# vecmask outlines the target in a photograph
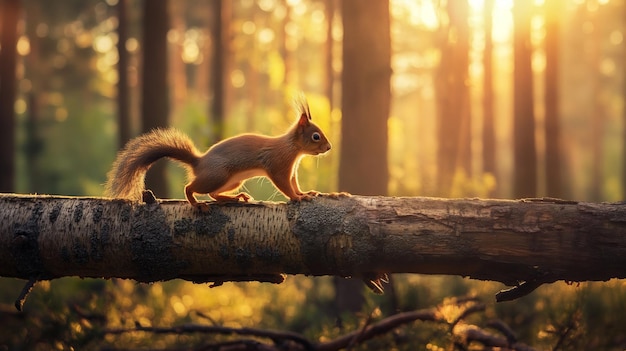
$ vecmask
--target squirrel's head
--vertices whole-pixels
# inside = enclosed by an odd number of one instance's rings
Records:
[[[326,137],[320,128],[311,121],[311,113],[307,102],[303,95],[299,98],[294,100],[294,105],[299,118],[295,127],[297,140],[297,141],[300,146],[302,151],[304,154],[315,155],[323,154],[331,149],[331,144]]]

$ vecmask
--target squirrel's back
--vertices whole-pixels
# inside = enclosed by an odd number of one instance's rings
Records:
[[[110,172],[108,173],[105,194],[110,197],[139,200],[143,191],[145,174],[152,164],[161,158],[166,157],[174,159],[192,167],[197,164],[200,154],[188,136],[175,129],[156,129],[148,133],[140,136],[129,141],[119,153]]]

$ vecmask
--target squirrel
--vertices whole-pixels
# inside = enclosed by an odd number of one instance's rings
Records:
[[[316,191],[302,192],[297,181],[297,168],[302,157],[306,155],[321,155],[331,150],[331,144],[320,128],[311,121],[311,113],[306,99],[302,96],[294,101],[294,105],[298,118],[295,124],[284,134],[272,137],[258,134],[242,134],[224,140],[213,145],[204,153],[200,153],[187,135],[175,129],[156,129],[129,141],[119,153],[108,175],[105,192],[108,197],[141,200],[143,191],[145,174],[152,164],[161,158],[166,157],[179,161],[188,167],[191,181],[185,186],[185,197],[192,206],[202,209],[207,204],[198,202],[194,194],[207,194],[217,202],[248,202],[250,196],[244,192],[234,195],[226,195],[222,193],[238,189],[244,180],[258,176],[265,176],[287,197],[293,201],[307,200],[321,194]],[[387,274],[368,273],[362,278],[367,286],[378,295],[383,293],[383,284],[388,282]],[[331,197],[350,196],[348,192],[326,194]]]
[[[251,196],[243,192],[235,195],[227,195],[223,193],[238,189],[244,180],[258,176],[265,176],[288,198],[293,201],[307,200],[321,193],[314,191],[302,192],[297,181],[297,168],[302,157],[306,155],[319,155],[331,150],[331,144],[320,128],[311,121],[311,113],[306,99],[302,96],[294,100],[294,105],[298,118],[295,124],[284,134],[272,137],[258,134],[241,134],[224,140],[213,145],[204,153],[200,153],[187,135],[175,129],[157,129],[129,141],[119,153],[108,175],[105,193],[110,197],[140,200],[143,192],[145,175],[150,166],[160,158],[167,157],[187,165],[190,181],[185,187],[185,195],[188,202],[194,207],[201,208],[206,205],[198,202],[194,194],[207,194],[213,199],[219,202],[235,202],[242,200],[247,203]]]

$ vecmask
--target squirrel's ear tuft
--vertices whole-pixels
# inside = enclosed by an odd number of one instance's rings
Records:
[[[296,96],[293,101],[294,108],[298,117],[299,117],[299,121],[298,123],[300,124],[302,119],[304,118],[308,120],[311,120],[311,114],[309,106],[305,96],[302,92],[299,96]]]
[[[309,119],[310,121],[310,116],[305,113],[302,113],[299,118],[298,122],[298,126],[302,127],[306,126],[310,124]]]

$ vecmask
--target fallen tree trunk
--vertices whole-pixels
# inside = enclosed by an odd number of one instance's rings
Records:
[[[626,277],[626,205],[622,203],[584,203],[551,199],[503,200],[369,197],[318,198],[300,203],[260,203],[209,204],[207,212],[201,212],[181,201],[167,201],[145,204],[97,198],[0,195],[0,276],[36,280],[46,280],[66,276],[109,278],[116,277],[148,282],[178,278],[199,282],[214,282],[252,280],[280,282],[283,274],[366,276],[377,273],[413,273],[457,275],[515,285],[526,281],[525,290],[531,290],[540,284],[559,280],[574,281],[601,280]]]

